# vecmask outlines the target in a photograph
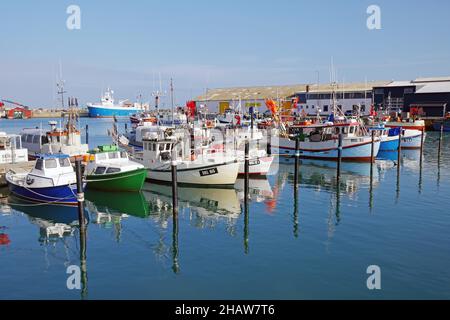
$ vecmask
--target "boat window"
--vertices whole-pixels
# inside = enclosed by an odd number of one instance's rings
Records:
[[[159,147],[159,151],[164,151],[164,144],[160,144]]]
[[[33,144],[38,144],[39,142],[39,138],[41,138],[37,135],[33,136]]]
[[[100,175],[105,173],[106,169],[106,167],[97,167],[94,173],[97,175]]]
[[[113,173],[117,173],[121,171],[120,168],[117,168],[111,167],[107,169],[106,173],[109,174]]]
[[[344,127],[342,131],[343,131],[344,134],[347,134],[348,132],[348,127]]]
[[[354,127],[350,127],[350,133],[354,133],[354,129],[356,129]]]
[[[116,152],[112,152],[108,153],[108,158],[111,159],[117,159],[118,157],[118,153]]]
[[[121,158],[126,159],[127,159],[127,152],[123,151],[119,154],[121,154]]]
[[[24,142],[26,142],[26,135],[22,135],[21,137],[21,141]]]
[[[107,158],[106,154],[104,153],[100,153],[98,154],[97,155],[97,160],[106,160]]]
[[[42,136],[41,139],[41,143],[42,145],[50,143],[49,142],[48,137],[46,136]]]
[[[70,167],[71,165],[70,160],[67,158],[61,158],[60,160],[59,158],[59,163],[61,167]]]
[[[155,153],[156,151],[156,143],[153,143],[152,145],[152,149]]]
[[[171,147],[171,144],[166,144],[166,151],[170,151]]]
[[[57,163],[56,159],[46,159],[45,162],[45,167],[46,169],[50,169],[57,168]]]
[[[338,134],[340,133],[340,128],[338,127],[335,128],[335,133]]]
[[[32,135],[27,135],[26,142],[28,143],[32,143],[33,137]]]
[[[41,159],[37,159],[35,166],[35,169],[40,170],[44,169],[43,168],[43,160]]]

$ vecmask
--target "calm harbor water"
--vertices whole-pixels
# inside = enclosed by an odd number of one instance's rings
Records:
[[[223,190],[192,188],[179,188],[180,215],[176,229],[173,225],[170,187],[146,183],[143,193],[133,194],[116,194],[88,191],[86,207],[90,221],[87,228],[85,290],[67,290],[67,266],[80,264],[80,241],[76,209],[52,206],[21,206],[18,200],[10,198],[11,206],[0,206],[0,299],[295,299],[436,299],[450,299],[450,161],[450,136],[445,136],[443,152],[439,162],[437,155],[438,134],[428,133],[421,168],[419,151],[405,151],[399,176],[395,163],[397,154],[383,154],[384,159],[377,162],[371,180],[369,164],[345,164],[337,188],[335,163],[301,161],[298,193],[294,196],[292,163],[281,163],[277,174],[265,179],[251,180],[251,200],[247,216],[243,209],[243,181],[237,181],[235,189]],[[81,119],[82,127],[89,122],[90,147],[111,142],[106,133],[113,121]],[[0,120],[0,131],[18,132],[24,127],[47,126],[47,120]],[[371,265],[380,265],[382,290],[368,291],[366,268]]]

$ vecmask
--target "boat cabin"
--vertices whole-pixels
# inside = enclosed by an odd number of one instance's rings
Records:
[[[104,146],[100,146],[93,150],[89,151],[89,155],[85,157],[87,158],[85,162],[89,161],[87,170],[89,174],[99,175],[108,174],[112,174],[122,172],[124,165],[129,164],[129,159],[127,151],[121,151],[117,146],[113,145],[106,145]]]
[[[176,141],[168,139],[170,140],[166,140],[150,141],[144,140],[143,145],[144,156],[147,160],[149,158],[152,159],[157,159],[157,161],[162,162],[170,161],[172,158],[172,151]],[[179,155],[182,156],[182,154]]]
[[[299,126],[290,126],[288,132],[290,137],[296,137],[303,141],[317,142],[329,140],[337,139],[340,134],[342,134],[344,138],[355,138],[359,136],[361,132],[360,127],[358,123],[334,124],[326,124]]]
[[[37,156],[35,165],[33,169],[29,175],[41,176],[50,177],[59,176],[62,174],[73,174],[74,170],[71,164],[69,156],[64,154],[43,154]]]

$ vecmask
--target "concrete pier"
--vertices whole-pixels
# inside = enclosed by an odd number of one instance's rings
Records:
[[[12,170],[16,172],[29,172],[33,167],[35,163],[34,161],[29,161],[27,162],[18,163],[12,164],[0,164],[0,187],[6,186],[8,184],[7,183],[5,179],[5,174],[10,170]]]

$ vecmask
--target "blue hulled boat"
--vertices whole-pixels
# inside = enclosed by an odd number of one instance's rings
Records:
[[[77,205],[76,176],[68,155],[58,154],[50,155],[39,155],[36,161],[35,166],[29,173],[17,173],[10,170],[6,175],[6,179],[11,193],[18,197],[31,201],[43,203],[69,205]]]
[[[114,104],[113,94],[112,90],[108,89],[102,97],[100,103],[88,103],[87,106],[89,114],[89,117],[98,118],[126,117],[129,117],[133,115],[144,111],[144,108],[142,104],[136,103],[133,104],[126,101],[123,101],[118,104]]]
[[[369,131],[376,131],[381,140],[380,147],[379,151],[393,151],[398,150],[399,144],[399,142],[400,128],[385,128],[384,126],[380,125],[376,127],[369,127]]]

